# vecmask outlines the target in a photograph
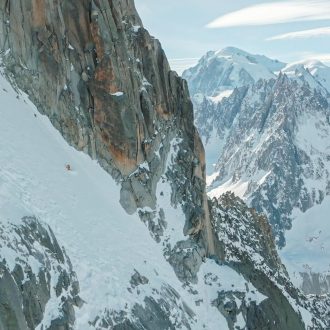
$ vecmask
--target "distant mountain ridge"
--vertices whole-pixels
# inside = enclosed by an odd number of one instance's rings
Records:
[[[306,265],[310,265],[311,271],[325,273],[329,272],[328,265],[323,262],[330,250],[326,232],[330,231],[325,210],[321,212],[314,227],[309,225],[304,214],[315,207],[325,208],[330,202],[330,97],[329,92],[330,68],[318,61],[304,61],[286,65],[280,62],[271,69],[279,69],[271,72],[269,63],[277,63],[273,60],[260,61],[255,65],[260,69],[252,71],[263,74],[255,74],[253,80],[251,72],[249,78],[245,80],[247,70],[246,63],[237,60],[243,58],[250,59],[247,52],[230,49],[218,52],[221,56],[219,61],[214,53],[209,53],[193,68],[186,71],[183,75],[188,81],[190,87],[195,108],[195,121],[203,140],[206,150],[209,196],[218,198],[223,193],[231,191],[245,200],[248,204],[269,217],[279,247],[285,247],[282,252],[287,261],[292,274],[303,272]],[[229,87],[233,90],[224,97],[215,101],[214,94]],[[231,77],[230,84],[223,80],[223,68],[228,68],[226,76]],[[214,67],[222,67],[218,72]],[[286,235],[291,240],[286,243]],[[234,76],[232,72],[242,73]],[[252,56],[259,59],[264,57]]]
[[[288,76],[292,76],[297,75],[297,73],[303,74],[307,72],[316,80],[316,82],[323,86],[330,94],[330,67],[329,67],[320,61],[316,60],[306,60],[288,64],[283,70]]]
[[[217,101],[221,101],[221,96],[228,96],[235,88],[249,85],[256,82],[260,79],[270,79],[276,77],[275,72],[279,71],[285,67],[285,63],[275,60],[270,59],[265,56],[250,54],[244,51],[234,47],[228,47],[218,51],[211,51],[201,58],[198,64],[194,67],[185,71],[182,76],[189,81],[190,91],[194,99],[198,100],[205,95]]]
[[[195,66],[184,71],[182,77],[188,81],[191,94],[195,101],[201,101],[204,95],[216,101],[221,101],[221,93],[232,91],[236,88],[250,85],[257,82],[260,79],[267,79],[276,78],[281,71],[289,76],[297,76],[299,71],[306,71],[310,73],[316,81],[329,91],[330,89],[330,67],[317,60],[305,60],[288,64],[275,59],[268,58],[268,56],[251,54],[243,50],[233,47],[227,47],[218,51],[209,51],[203,56]],[[225,96],[231,95],[229,93]]]

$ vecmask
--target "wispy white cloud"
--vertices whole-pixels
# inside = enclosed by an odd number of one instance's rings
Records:
[[[240,26],[255,26],[277,24],[291,22],[306,21],[323,20],[330,19],[330,0],[292,0],[288,1],[267,2],[244,8],[243,9],[226,14],[207,24],[207,28],[220,28]]]
[[[320,28],[305,30],[287,33],[274,36],[267,39],[268,41],[277,40],[293,39],[304,38],[308,38],[326,36],[330,36],[330,27],[322,27],[324,28]]]
[[[322,62],[325,64],[329,65],[330,63],[330,53],[321,53],[308,51],[305,51],[301,52],[297,52],[289,54],[290,56],[290,61],[288,62],[300,62],[310,60],[317,60]]]
[[[180,76],[185,70],[194,66],[198,63],[199,59],[200,58],[184,58],[180,59],[169,59],[169,62],[172,70],[176,71]]]
[[[305,59],[309,59],[318,60],[328,65],[330,65],[330,53],[313,53],[315,54],[311,54],[306,57],[305,58]]]

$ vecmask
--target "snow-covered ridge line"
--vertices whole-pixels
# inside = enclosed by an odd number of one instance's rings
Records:
[[[289,64],[274,60],[262,55],[254,55],[234,47],[228,47],[218,51],[211,51],[201,58],[197,64],[183,73],[183,77],[188,80],[190,89],[192,96],[196,103],[200,103],[205,97],[218,104],[225,97],[229,96],[231,91],[236,88],[251,85],[261,79],[268,80],[272,78],[276,78],[280,73],[284,73],[293,78],[298,78],[303,74],[306,80],[309,74],[316,80],[309,79],[309,83],[317,87],[322,86],[330,92],[330,67],[317,60],[309,60],[301,61]]]

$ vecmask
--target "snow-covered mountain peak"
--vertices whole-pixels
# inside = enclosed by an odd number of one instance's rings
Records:
[[[330,68],[323,63],[318,60],[309,59],[288,64],[285,68],[281,71],[286,74],[290,77],[297,78],[302,78],[309,83],[312,88],[320,88],[320,84],[330,93]]]
[[[321,69],[327,68],[330,69],[328,66],[327,66],[322,62],[318,60],[312,59],[309,59],[305,60],[293,62],[289,64],[285,67],[285,69],[290,68],[297,67],[301,66],[307,69],[308,69],[313,75],[316,70]]]
[[[228,97],[235,88],[250,85],[261,79],[267,80],[272,78],[276,78],[276,73],[285,67],[285,64],[279,61],[271,59],[265,56],[259,55],[254,55],[240,49],[233,47],[228,47],[221,50],[208,52],[199,62],[195,67],[187,70],[183,73],[183,77],[189,81],[191,93],[196,101],[200,101],[205,97],[209,98],[216,103],[221,101],[224,97]]]
[[[260,65],[263,66],[273,73],[280,71],[284,66],[285,68],[285,63],[267,57],[263,55],[255,55],[235,47],[227,47],[215,52],[215,56],[220,57],[224,57],[231,58],[235,62],[240,63],[248,63],[256,65]]]
[[[205,97],[216,104],[224,99],[223,98],[230,96],[234,89],[239,87],[250,86],[255,83],[260,79],[267,80],[277,77],[281,72],[286,74],[289,78],[294,79],[300,82],[309,84],[311,88],[316,88],[320,90],[324,87],[328,92],[323,91],[325,94],[330,91],[330,68],[320,61],[311,59],[287,64],[275,59],[269,58],[263,55],[255,55],[235,47],[227,47],[220,50],[207,52],[200,60],[197,65],[187,70],[183,73],[183,77],[188,80],[192,97],[196,103],[201,103]]]
[[[246,59],[252,55],[245,51],[235,47],[226,47],[224,48],[214,52],[214,56],[218,58],[230,58],[234,61],[239,61],[243,59],[247,60]]]

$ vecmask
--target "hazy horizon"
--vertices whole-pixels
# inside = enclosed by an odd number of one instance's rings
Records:
[[[145,26],[151,34],[160,40],[171,63],[172,67],[180,72],[185,68],[194,65],[208,50],[217,50],[230,46],[236,47],[254,54],[261,54],[288,63],[313,58],[330,65],[330,50],[328,45],[330,40],[330,2],[326,0],[301,0],[279,1],[238,0],[234,3],[222,0],[208,0],[201,2],[197,0],[168,1],[162,2],[151,0],[136,0],[136,6]]]

